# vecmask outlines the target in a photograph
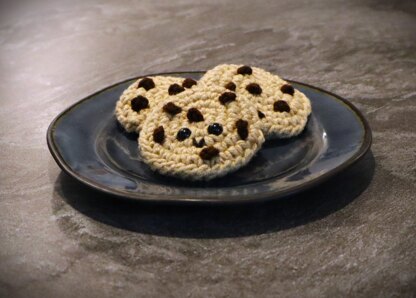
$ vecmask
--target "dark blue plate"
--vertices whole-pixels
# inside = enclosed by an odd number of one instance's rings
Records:
[[[275,199],[299,192],[318,184],[354,163],[364,155],[371,145],[371,132],[367,122],[362,115],[352,104],[336,95],[318,88],[297,82],[290,82],[297,88],[306,94],[312,102],[312,112],[305,131],[298,137],[286,140],[267,141],[259,152],[247,166],[226,177],[207,182],[188,182],[162,176],[151,171],[147,165],[142,162],[137,150],[137,136],[125,133],[114,118],[114,107],[122,91],[136,79],[130,79],[102,90],[74,104],[55,118],[50,125],[47,134],[47,142],[52,155],[62,170],[81,182],[95,189],[115,196],[137,200],[157,202],[222,203],[234,203]],[[199,79],[203,72],[165,74]]]

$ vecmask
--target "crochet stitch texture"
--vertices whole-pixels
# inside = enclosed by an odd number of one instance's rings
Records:
[[[218,86],[208,86],[198,83],[198,86],[166,99],[150,113],[145,121],[139,137],[139,149],[143,160],[154,170],[162,174],[177,177],[188,180],[208,180],[225,175],[238,169],[248,163],[255,154],[261,147],[264,141],[264,137],[259,125],[257,112],[250,101],[243,95],[239,95],[232,101],[222,104],[219,99],[222,94],[228,90]],[[162,108],[170,102],[181,108],[181,112],[174,115],[168,113]],[[162,129],[164,137],[160,138]]]
[[[199,81],[175,77],[161,76],[141,78],[129,86],[122,94],[116,105],[115,113],[117,119],[128,132],[137,132],[141,158],[153,170],[163,174],[187,180],[209,180],[223,176],[236,170],[247,164],[261,147],[265,139],[288,138],[300,134],[305,128],[311,109],[310,101],[304,94],[279,77],[259,68],[242,65],[222,64],[208,71]]]
[[[311,105],[309,100],[301,91],[292,88],[289,83],[285,81],[278,76],[256,67],[249,67],[241,65],[229,64],[223,64],[215,67],[207,72],[199,81],[207,86],[231,86],[235,87],[235,93],[239,96],[245,96],[257,109],[259,113],[262,131],[267,139],[284,138],[294,137],[302,132],[307,122],[308,116],[311,112]]]
[[[144,79],[142,77],[129,86],[122,94],[116,105],[115,114],[117,119],[127,132],[139,132],[141,129],[144,121],[149,113],[158,102],[162,101],[169,96],[168,91],[169,87],[175,83],[180,85],[184,80],[184,78],[164,76],[148,77],[153,80],[155,87],[147,90],[143,87],[138,87],[139,83]],[[144,108],[137,112],[132,109],[132,100],[139,96],[144,96],[148,101],[148,107]]]

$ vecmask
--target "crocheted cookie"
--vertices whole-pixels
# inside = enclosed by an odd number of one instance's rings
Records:
[[[302,132],[307,122],[308,116],[311,112],[311,105],[309,99],[301,92],[293,88],[290,84],[279,77],[259,68],[240,65],[225,64],[217,66],[205,74],[200,81],[208,87],[216,85],[235,92],[238,96],[242,95],[246,97],[256,106],[260,120],[263,133],[267,139],[280,138],[288,138],[297,135]]]
[[[166,100],[149,115],[144,124],[139,137],[139,148],[142,158],[151,168],[159,173],[189,180],[207,180],[227,174],[247,164],[260,148],[264,141],[264,137],[259,125],[256,111],[243,95],[238,95],[228,90],[221,93],[221,88],[213,87],[208,89],[201,86],[183,92]]]
[[[177,94],[197,84],[196,80],[176,77],[160,76],[155,76],[153,77],[147,77],[139,79],[128,87],[122,94],[116,105],[115,113],[118,121],[128,132],[139,132],[145,119],[154,106],[159,102],[170,96]]]

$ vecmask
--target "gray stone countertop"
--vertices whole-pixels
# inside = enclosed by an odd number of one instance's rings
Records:
[[[354,297],[415,297],[416,291],[416,5],[414,1],[361,0],[201,1],[180,0],[96,1],[9,0],[0,3],[0,297],[279,297],[349,296]],[[225,62],[255,65],[289,78],[315,85],[341,95],[355,104],[369,120],[374,138],[372,150],[362,161],[319,187],[284,201],[245,206],[210,208],[144,205],[117,201],[90,190],[61,172],[48,151],[45,136],[48,125],[57,114],[78,100],[106,86],[133,76],[168,71],[203,70]]]

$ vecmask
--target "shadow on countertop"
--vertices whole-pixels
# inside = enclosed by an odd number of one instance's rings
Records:
[[[288,229],[306,224],[323,218],[347,205],[360,195],[370,184],[374,175],[375,161],[372,153],[370,150],[361,160],[346,170],[317,187],[303,193],[275,201],[239,205],[211,206],[185,206],[146,204],[133,201],[121,200],[98,192],[89,188],[62,172],[56,180],[52,205],[53,213],[57,212],[57,206],[67,203],[81,213],[99,222],[121,229],[141,233],[162,236],[189,238],[218,238],[248,236]]]

